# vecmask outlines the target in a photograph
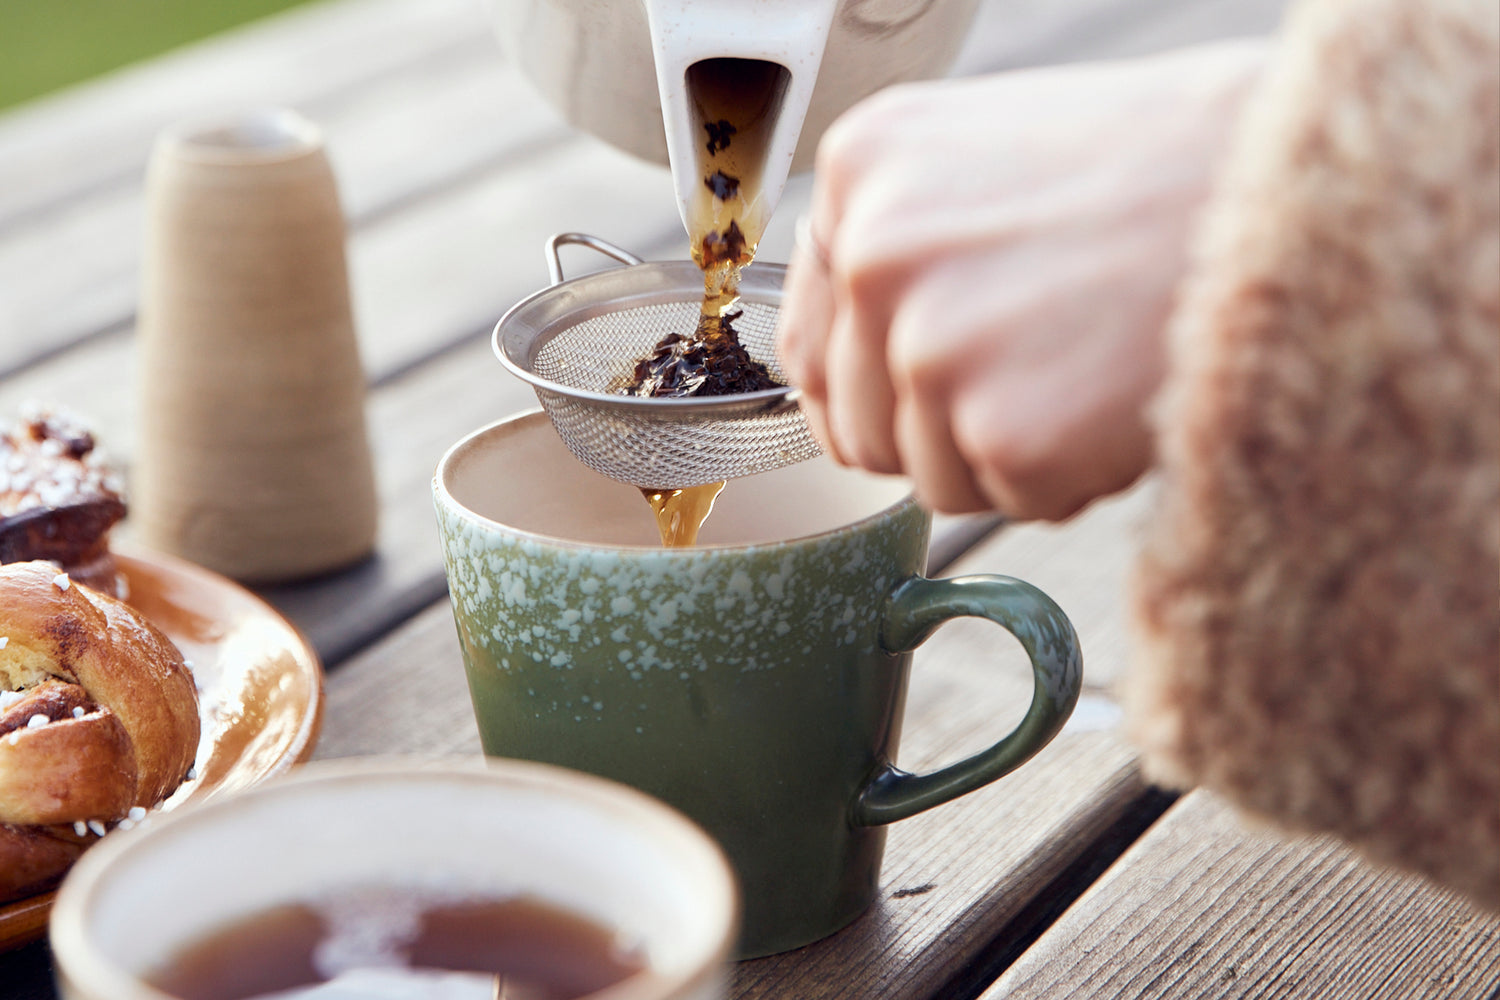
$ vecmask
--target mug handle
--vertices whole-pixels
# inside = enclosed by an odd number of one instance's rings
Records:
[[[922,643],[943,622],[958,617],[982,617],[999,624],[1019,640],[1031,660],[1034,682],[1033,696],[1027,714],[1011,733],[984,751],[931,773],[911,774],[888,763],[869,780],[856,798],[852,820],[856,825],[875,826],[899,821],[979,788],[1014,770],[1045,746],[1063,727],[1079,697],[1082,675],[1081,653],[1076,632],[1062,609],[1043,592],[1024,581],[997,575],[975,575],[934,580],[914,576],[898,585],[887,600],[882,620],[881,644],[890,654],[906,653]]]

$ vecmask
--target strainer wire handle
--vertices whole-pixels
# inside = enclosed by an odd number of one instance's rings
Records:
[[[565,280],[560,257],[560,247],[567,245],[580,245],[588,247],[627,265],[637,265],[643,263],[643,259],[613,244],[592,235],[574,232],[565,232],[552,235],[546,243],[547,262],[551,284],[555,285]]]

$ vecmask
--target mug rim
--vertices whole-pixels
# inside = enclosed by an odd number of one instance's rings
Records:
[[[291,161],[319,153],[325,145],[323,128],[294,108],[271,105],[258,105],[206,115],[184,121],[163,130],[158,139],[159,145],[183,161],[220,166],[256,166]],[[249,141],[230,143],[207,141],[213,135],[247,135],[257,131],[267,134],[275,133],[282,141],[272,142]]]
[[[565,788],[567,795],[613,816],[626,816],[637,827],[648,828],[678,851],[697,849],[700,870],[716,883],[708,887],[717,901],[700,919],[717,921],[709,945],[682,971],[663,971],[650,967],[592,995],[600,1000],[649,1000],[656,996],[692,996],[728,966],[739,934],[742,899],[738,879],[720,844],[680,810],[630,786],[595,775],[542,762],[490,757],[425,757],[417,755],[378,755],[311,762],[254,787],[150,817],[150,822],[128,831],[117,831],[84,852],[59,887],[50,920],[49,939],[59,980],[68,981],[81,995],[122,1000],[178,1000],[119,965],[89,940],[86,931],[92,905],[111,867],[163,837],[190,836],[196,827],[211,829],[246,805],[311,787],[349,787],[372,781],[445,781],[526,788]]]
[[[648,544],[588,542],[530,530],[503,523],[476,512],[453,496],[446,479],[450,467],[461,451],[482,437],[504,426],[538,418],[550,427],[550,419],[543,408],[535,407],[515,412],[469,432],[445,450],[434,472],[432,490],[440,506],[468,520],[516,539],[544,544],[550,547],[587,552],[628,553],[650,553],[665,558],[693,558],[709,552],[742,552],[821,544],[830,539],[859,533],[876,523],[896,517],[910,507],[921,509],[909,484],[900,498],[863,517],[823,530],[770,541],[709,544],[675,547]]]

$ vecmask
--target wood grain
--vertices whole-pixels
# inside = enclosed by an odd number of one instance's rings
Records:
[[[587,216],[613,214],[611,237],[647,253],[677,239],[679,228],[664,175],[597,144],[573,139],[565,148],[543,154],[533,166],[549,178],[546,185],[507,173],[452,191],[356,234],[351,243],[351,266],[362,351],[376,385],[367,407],[381,512],[376,557],[344,574],[260,591],[307,633],[329,666],[444,593],[430,497],[430,476],[445,449],[470,430],[537,403],[529,387],[503,371],[489,349],[487,330],[508,306],[546,283],[542,244],[555,228],[584,228]],[[109,451],[128,466],[134,450],[134,416],[140,381],[132,338],[117,332],[28,368],[0,383],[0,412],[12,412],[27,400],[40,399],[75,405],[94,426],[111,429],[103,438]],[[767,243],[790,246],[790,210]],[[609,172],[622,186],[613,193],[596,190],[592,176]],[[806,195],[805,183],[788,192],[787,207],[795,210]],[[581,272],[591,261],[570,257],[569,266]],[[613,212],[610,205],[626,194],[630,205]],[[120,534],[129,539],[128,520]]]
[[[670,187],[654,199],[632,189],[631,174],[661,175],[663,171],[619,155],[624,166],[592,161],[587,153],[605,150],[571,131],[537,100],[519,74],[502,62],[492,43],[482,37],[435,66],[418,61],[325,110],[326,118],[319,118],[352,232],[400,217],[435,192],[461,189],[486,177],[517,180],[536,193],[536,176],[548,176],[557,166],[547,154],[565,143],[586,151],[576,168],[623,172],[620,191],[628,206],[653,210],[660,220],[673,221]],[[133,324],[144,216],[143,162],[125,183],[79,196],[62,211],[35,212],[0,229],[0,286],[6,306],[0,322],[28,336],[0,339],[0,371],[25,365],[87,338]],[[524,240],[525,212],[514,220],[522,226],[506,237],[506,225],[491,228],[483,210],[477,212],[474,225],[485,225],[485,253],[474,253],[473,266],[503,267],[507,262],[493,259],[495,248],[525,248],[535,259],[540,251]],[[428,356],[441,346],[414,337],[394,342]],[[541,197],[533,211],[567,214],[569,208]],[[412,250],[431,244],[406,243],[409,271],[428,259]],[[37,272],[37,257],[68,261],[70,266]],[[581,200],[578,209],[610,204],[607,190],[598,190],[594,201]],[[562,177],[555,193],[565,200],[574,187]],[[544,282],[545,268],[533,267],[524,272]],[[425,301],[435,301],[448,282],[429,291]],[[416,213],[417,218],[445,219],[443,213]],[[209,102],[202,114],[223,112]],[[390,367],[376,357],[374,371]],[[467,325],[457,332],[470,335],[477,329]]]
[[[129,326],[133,319],[143,210],[141,181],[154,133],[167,125],[249,104],[280,103],[298,107],[324,126],[352,225],[357,230],[435,194],[497,171],[547,177],[545,165],[530,170],[527,157],[578,137],[540,100],[515,68],[506,65],[479,4],[398,6],[386,1],[343,10],[343,4],[323,5],[271,19],[255,29],[204,43],[56,99],[0,117],[0,372],[24,367],[83,340]],[[1135,0],[1083,0],[1065,6],[1027,0],[985,6],[954,71],[969,74],[1063,59],[1147,51],[1199,38],[1271,28],[1281,0],[1240,3],[1206,17],[1200,3]],[[622,187],[620,203],[652,206],[668,228],[676,224],[671,193],[642,198]],[[591,213],[581,227],[604,232],[612,222],[607,211]],[[441,346],[408,337],[397,342],[429,353]],[[68,267],[38,269],[37,260],[68,261]],[[565,225],[554,209],[550,232]],[[665,172],[621,157],[637,169]],[[491,247],[508,242],[490,234]],[[192,86],[170,84],[191,77]]]
[[[591,230],[649,257],[682,255],[682,232],[664,170],[638,163],[561,127],[499,55],[482,4],[467,0],[337,0],[276,18],[0,117],[0,414],[33,397],[74,405],[100,424],[110,449],[130,460],[138,382],[131,339],[141,219],[141,178],[153,135],[166,124],[220,108],[265,103],[293,104],[325,126],[353,228],[349,248],[383,515],[377,556],[346,572],[264,593],[311,637],[330,669],[320,757],[397,752],[470,756],[479,750],[443,581],[428,481],[442,451],[467,430],[534,403],[529,389],[499,371],[485,340],[502,310],[544,284],[541,240],[558,229]],[[1108,696],[1127,656],[1122,607],[1133,524],[1150,497],[1144,488],[1060,527],[1014,526],[987,538],[949,572],[1000,572],[1028,578],[1050,592],[1076,620],[1085,651],[1086,696],[1064,734],[1023,769],[986,789],[893,828],[879,903],[855,925],[826,942],[737,968],[736,998],[970,997],[1052,920],[1051,898],[1068,899],[1105,842],[1135,835],[1131,824],[1151,797],[1114,726],[1119,716]],[[965,74],[1059,61],[1137,54],[1228,34],[1263,33],[1274,25],[1283,0],[986,0],[956,70]],[[1019,648],[988,625],[946,625],[916,655],[900,764],[929,769],[986,745],[1020,715],[1031,686]],[[52,998],[44,948],[0,958],[7,996]],[[765,260],[784,260],[811,181],[794,178],[761,249]],[[938,540],[939,562],[976,543],[990,523],[944,520]],[[1492,970],[1497,950],[1491,937],[1469,936],[1474,955],[1446,946],[1434,937],[1443,954]],[[1308,908],[1311,884],[1295,880],[1263,887]],[[1042,937],[1053,953],[1073,962],[1072,946]],[[1194,980],[1208,997],[1221,994],[1208,974]],[[1450,915],[1438,927],[1473,928]],[[1336,939],[1333,909],[1323,932]],[[1128,938],[1109,942],[1129,955]]]
[[[1148,479],[1123,494],[1095,503],[1076,519],[1065,524],[1029,523],[1010,525],[992,541],[988,560],[1002,572],[1017,573],[1052,596],[1076,623],[1084,643],[1086,688],[1093,693],[1109,697],[1120,680],[1128,659],[1129,626],[1124,611],[1130,585],[1128,560],[1107,558],[1116,544],[1134,550],[1155,495],[1154,483]]]
[[[325,108],[369,89],[403,68],[438,65],[455,51],[489,38],[484,5],[463,0],[339,0],[304,6],[78,85],[0,115],[0,227],[47,212],[66,212],[89,194],[136,182],[158,129],[212,110],[262,104],[291,104],[320,119]]]
[[[485,40],[471,9],[443,3],[417,13],[384,1],[364,7],[335,5],[350,19],[350,47],[339,46],[324,89],[304,63],[335,43],[337,16],[266,25],[221,53],[227,80],[182,86],[165,106],[186,114],[184,101],[237,96],[260,64],[283,70],[278,85],[317,99],[354,208],[350,266],[362,355],[374,390],[369,406],[383,516],[376,557],[347,573],[263,592],[308,633],[331,666],[443,593],[426,481],[444,449],[468,430],[533,403],[529,391],[498,369],[484,340],[502,311],[546,282],[540,245],[555,230],[593,231],[648,256],[680,256],[681,232],[665,171],[627,158],[592,139],[558,132]],[[73,406],[107,432],[105,444],[128,465],[134,450],[134,410],[139,388],[130,328],[139,237],[139,178],[100,187],[89,173],[62,169],[62,162],[94,156],[143,164],[147,143],[119,141],[93,148],[93,128],[153,130],[166,122],[161,107],[135,108],[138,95],[159,95],[165,81],[205,72],[211,56],[186,54],[54,106],[35,131],[0,118],[0,142],[74,185],[75,199],[43,198],[0,232],[0,361],[22,366],[0,385],[0,413],[35,398]],[[1166,45],[1163,27],[1188,18],[1189,3],[1155,5],[1138,0],[1093,0],[1065,9],[1036,0],[988,4],[959,62],[963,72],[1089,53],[1145,31]],[[794,219],[805,207],[810,182],[794,178],[762,247],[766,259],[786,259]],[[99,121],[110,94],[132,110],[106,126]],[[406,41],[364,37],[372,24],[411,35]],[[1211,19],[1173,37],[1182,42],[1218,30]],[[291,52],[256,59],[260,46],[278,46],[286,30]],[[494,92],[494,128],[487,127],[486,94]],[[1278,4],[1251,4],[1262,16]],[[61,259],[70,267],[40,267]]]
[[[1197,791],[1178,803],[984,995],[984,1000],[1217,998],[1230,1000],[1490,1000],[1500,986],[1500,915],[1488,914],[1418,878],[1376,869],[1342,846],[1325,839],[1286,840],[1268,831],[1249,828],[1219,798]]]

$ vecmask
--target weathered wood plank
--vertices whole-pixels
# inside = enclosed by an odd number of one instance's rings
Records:
[[[794,952],[739,964],[732,995],[740,1000],[779,1000],[784,997],[914,1000],[949,997],[948,987],[997,935],[1027,933],[1017,922],[1027,908],[1075,859],[1102,838],[1144,792],[1127,751],[1114,737],[1100,733],[1063,736],[1026,766],[997,785],[897,825],[890,833],[879,898],[869,912],[833,937]],[[953,726],[944,714],[934,718],[910,717],[909,725]]]
[[[366,368],[381,383],[441,353],[412,377],[398,379],[371,398],[371,420],[381,478],[383,522],[377,559],[349,574],[268,593],[310,634],[331,663],[442,592],[425,481],[442,450],[468,429],[530,403],[530,396],[498,369],[480,340],[504,308],[545,283],[539,247],[550,232],[570,228],[596,232],[649,256],[676,255],[680,231],[665,172],[617,153],[588,138],[573,138],[488,174],[481,174],[376,218],[351,237],[351,273]],[[136,378],[131,340],[122,329],[32,367],[0,385],[0,412],[30,398],[52,399],[79,407],[100,426],[113,428],[107,443],[128,461],[134,449],[132,434]],[[767,259],[786,259],[792,221],[805,203],[809,180],[800,177],[790,187],[762,250]],[[594,180],[605,174],[615,181],[602,193]],[[371,117],[367,127],[379,130],[381,118]],[[76,301],[60,294],[59,309]],[[373,140],[361,149],[387,148]],[[122,297],[133,292],[118,284]]]
[[[1345,848],[1327,839],[1284,840],[1265,831],[1251,830],[1209,792],[1194,792],[1173,808],[984,995],[985,1000],[1040,1000],[1215,997],[1224,1000],[1491,1000],[1500,986],[1500,915],[1488,914],[1418,878],[1374,869]]]
[[[665,170],[627,157],[593,140],[574,137],[527,160],[525,170],[497,170],[352,233],[349,246],[350,278],[362,357],[370,378],[376,383],[465,341],[477,343],[506,308],[547,283],[542,247],[547,236],[566,227],[591,230],[647,254],[684,241]],[[6,378],[0,390],[0,408],[21,394],[45,395],[48,386],[94,386],[96,391],[78,395],[79,405],[112,426],[127,425],[134,384],[121,376],[130,369],[130,329],[117,329],[97,343],[81,346]],[[601,175],[613,179],[607,191],[598,182]],[[502,374],[497,362],[486,369]]]
[[[351,222],[356,228],[489,170],[517,169],[515,162],[576,137],[504,62],[477,5],[434,4],[415,13],[383,3],[319,5],[222,40],[215,40],[45,104],[44,127],[28,128],[39,108],[0,116],[0,372],[25,366],[91,336],[126,326],[133,320],[144,216],[140,183],[151,138],[169,122],[252,102],[300,105],[325,126]],[[1138,0],[1096,0],[1070,5],[992,0],[983,10],[954,72],[973,73],[1045,61],[1156,48],[1248,27],[1269,27],[1281,0],[1237,4],[1211,18],[1187,0],[1159,4]],[[364,37],[377,25],[411,34],[401,44]],[[131,111],[106,116],[100,93]],[[7,215],[5,197],[33,199]],[[407,339],[411,350],[440,347]],[[659,203],[670,217],[671,195]],[[341,38],[335,25],[352,22]],[[312,71],[326,59],[324,75]],[[609,221],[595,216],[594,229]]]
[[[0,115],[0,228],[24,216],[58,209],[87,192],[133,183],[146,159],[153,137],[163,126],[210,110],[271,103],[301,106],[315,113],[350,93],[365,91],[393,72],[420,64],[435,69],[456,51],[490,39],[485,5],[467,0],[339,0],[300,7],[24,105]]]
[[[473,45],[435,66],[414,66],[399,77],[373,82],[320,117],[351,230],[383,225],[410,214],[442,220],[443,215],[405,212],[435,191],[471,186],[487,177],[524,183],[556,165],[559,145],[585,148],[593,143],[571,132],[543,106],[490,45]],[[131,325],[137,308],[140,255],[146,225],[142,168],[125,184],[76,197],[56,210],[32,215],[0,228],[0,372],[20,368],[94,335]],[[628,160],[623,173],[647,175],[665,172]],[[487,249],[508,245],[503,227],[490,232]],[[442,345],[404,339],[409,348],[431,352]],[[622,182],[623,194],[635,195],[629,175]],[[585,154],[579,166],[596,164]],[[665,207],[673,204],[667,184]],[[67,267],[43,265],[66,260]]]
[[[458,54],[497,50],[484,4],[460,0],[329,0],[308,5],[107,75],[0,115],[0,228],[20,215],[40,212],[87,192],[128,182],[144,164],[151,137],[163,126],[209,109],[278,102],[321,112],[378,93],[399,105],[407,100],[387,86],[393,78],[417,79],[418,71],[440,73]],[[954,70],[959,73],[1155,49],[1197,37],[1270,31],[1282,0],[1084,0],[1063,4],[1042,0],[987,0]]]
[[[382,513],[377,558],[347,574],[264,592],[310,635],[329,663],[441,594],[441,575],[427,483],[441,453],[468,430],[536,403],[530,388],[506,373],[489,351],[488,330],[506,308],[547,283],[542,244],[555,230],[578,229],[595,232],[648,256],[672,255],[683,239],[666,172],[580,137],[536,157],[524,172],[500,171],[356,231],[350,243],[351,280],[364,363],[378,386],[368,405]],[[10,412],[30,398],[72,405],[100,429],[110,450],[127,465],[134,453],[134,415],[140,383],[132,337],[121,330],[33,366],[0,383],[0,412]],[[768,255],[789,248],[791,223],[807,194],[805,181],[788,192],[787,211],[766,241]],[[568,258],[570,271],[598,265],[585,256]],[[607,190],[596,182],[601,174],[613,178]]]
[[[937,997],[999,936],[1026,934],[1022,914],[1066,867],[1105,836],[1145,793],[1130,752],[1096,716],[1084,715],[1031,763],[992,787],[898,825],[891,832],[880,900],[864,917],[834,938],[795,952],[740,965],[734,993],[738,998]],[[330,675],[319,758],[402,751],[434,756],[479,753],[454,626],[446,601],[440,601]],[[901,766],[924,771],[984,746],[1020,718],[1032,683],[1019,646],[999,638],[992,624],[971,629],[959,623],[942,628],[916,655],[900,757]],[[1126,562],[1132,541],[1116,530],[1116,507],[1133,500],[1098,505],[1063,530],[1080,538],[1075,548],[1096,562]],[[949,567],[952,574],[998,571],[1033,579],[1048,560],[1047,552],[1007,545],[1004,530]],[[1107,662],[1124,655],[1118,637],[1121,606],[1106,593],[1077,622],[1089,661]]]
[[[526,389],[504,379],[490,360],[482,331],[505,306],[541,285],[540,239],[564,227],[596,231],[650,256],[679,256],[680,232],[662,174],[641,184],[641,213],[594,209],[571,216],[548,200],[561,160],[583,165],[591,139],[553,141],[545,124],[485,131],[486,75],[506,72],[490,62],[483,6],[468,0],[350,0],[309,9],[0,118],[1,255],[15,233],[21,284],[69,269],[98,247],[81,281],[55,283],[34,314],[58,321],[45,329],[15,326],[8,285],[0,281],[0,355],[16,336],[32,339],[14,358],[44,359],[0,385],[0,413],[33,396],[71,403],[100,420],[117,452],[132,453],[131,271],[139,240],[138,176],[156,130],[206,106],[271,102],[297,105],[327,124],[358,227],[350,251],[368,368],[379,387],[370,400],[384,517],[379,557],[354,571],[270,594],[315,639],[330,662],[385,635],[331,676],[324,756],[399,750],[470,754],[477,749],[441,579],[426,480],[444,446],[474,426],[531,402]],[[997,939],[1025,941],[1031,909],[1064,863],[1111,830],[1142,794],[1130,753],[1107,729],[1113,717],[1096,690],[1061,739],[1015,777],[893,830],[881,903],[860,923],[828,944],[740,968],[738,996],[938,996]],[[1280,3],[1158,0],[989,0],[959,67],[964,71],[1143,51],[1237,31]],[[945,628],[918,654],[901,763],[926,767],[986,742],[1017,708],[1028,685],[1014,649],[995,664],[994,632]],[[1121,625],[1047,578],[1047,565],[1006,552],[971,564],[1028,577],[1050,589],[1080,622],[1090,678],[1110,676]],[[3,980],[25,997],[53,995],[36,950],[5,965]],[[763,252],[784,260],[797,201],[790,194]],[[1028,549],[1030,534],[1004,534],[999,543]],[[68,239],[43,241],[53,226]]]
[[[989,544],[987,557],[999,572],[1014,572],[1006,567],[1023,567],[1025,578],[1051,595],[1078,624],[1084,642],[1086,690],[1108,697],[1123,672],[1128,644],[1128,625],[1123,609],[1130,581],[1128,560],[1111,559],[1098,549],[1101,539],[1118,538],[1133,549],[1156,492],[1149,478],[1126,492],[1093,505],[1074,521],[1063,524],[1021,523],[1010,525]],[[1087,521],[1088,530],[1077,530],[1077,520]]]

